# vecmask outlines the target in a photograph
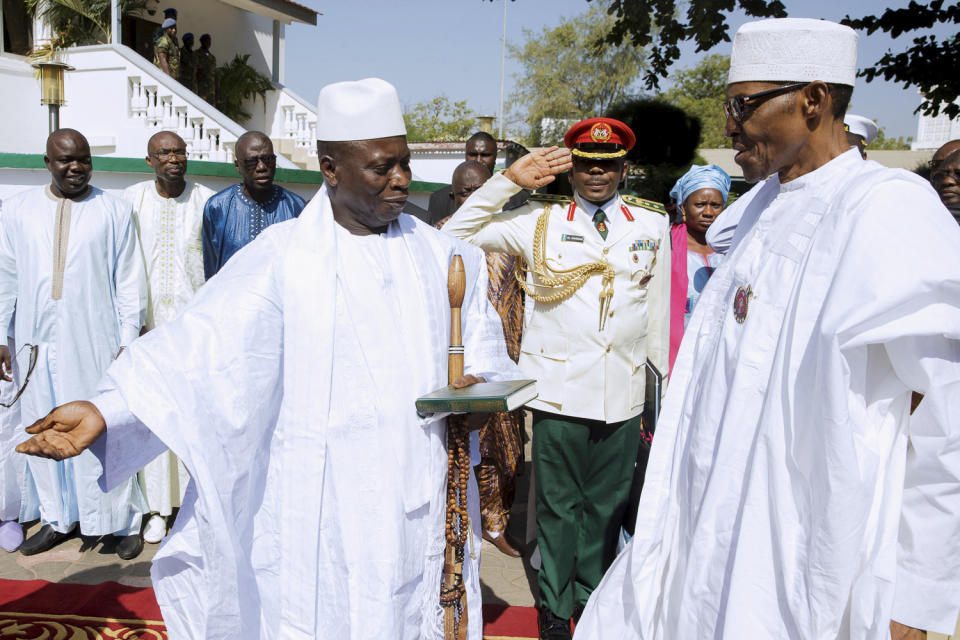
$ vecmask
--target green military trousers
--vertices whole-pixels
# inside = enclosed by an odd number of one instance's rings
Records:
[[[532,454],[535,473],[537,533],[542,563],[538,578],[541,604],[562,618],[572,617],[575,607],[584,605],[615,558],[620,526],[629,494],[642,433],[640,416],[616,424],[534,411]]]

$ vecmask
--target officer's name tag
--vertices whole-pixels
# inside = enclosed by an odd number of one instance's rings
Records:
[[[583,243],[584,241],[584,236],[581,235],[563,234],[561,236],[561,241]]]

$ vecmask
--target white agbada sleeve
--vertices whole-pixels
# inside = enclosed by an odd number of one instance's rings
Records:
[[[119,227],[116,242],[117,255],[114,276],[117,300],[117,309],[120,328],[120,347],[126,347],[138,337],[146,317],[147,303],[147,286],[145,269],[131,206],[128,202],[122,201],[126,214],[123,224]]]
[[[912,627],[952,633],[960,607],[960,340],[939,336],[902,339],[885,347],[898,376],[912,388],[923,392],[925,397],[909,420],[910,445],[908,452],[899,539],[896,591],[892,619]]]
[[[869,213],[863,220],[871,226],[853,234],[845,250],[834,288],[847,293],[850,300],[846,325],[838,337],[848,362],[871,357],[873,345],[882,344],[890,367],[905,389],[899,398],[907,411],[912,390],[925,395],[914,415],[905,418],[909,438],[900,519],[893,619],[911,627],[950,634],[960,613],[960,264],[955,258],[960,235],[956,224],[940,204],[934,192],[902,181],[890,181],[875,188],[864,202]],[[877,360],[867,371],[880,379],[885,364]],[[903,211],[909,211],[910,229],[903,228]],[[902,260],[887,259],[898,254],[910,258]]]

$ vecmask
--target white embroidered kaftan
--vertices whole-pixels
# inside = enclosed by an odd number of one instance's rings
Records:
[[[783,185],[774,175],[735,203],[744,207],[738,242],[707,284],[684,335],[654,439],[634,537],[591,598],[577,630],[577,639],[777,638],[787,640],[888,640],[891,618],[912,627],[951,633],[960,607],[960,418],[960,231],[927,183],[913,174],[864,161],[854,148],[814,171]],[[734,304],[737,291],[748,287],[753,291],[745,307]],[[913,390],[926,396],[912,416],[908,415]]]
[[[124,192],[124,199],[132,204],[145,260],[148,285],[148,306],[145,328],[149,330],[174,318],[205,282],[202,251],[201,231],[204,205],[215,191],[195,182],[187,181],[184,191],[175,198],[162,197],[157,191],[155,180],[149,180],[128,187]],[[166,516],[171,515],[173,508],[180,506],[189,477],[185,469],[171,452],[165,452],[144,467],[140,474],[141,485],[150,511]]]
[[[102,375],[121,348],[130,344],[139,334],[146,307],[146,283],[142,259],[129,204],[90,186],[88,195],[78,202],[54,197],[48,187],[31,189],[4,201],[0,250],[0,326],[8,327],[16,309],[15,334],[19,345],[33,344],[39,347],[37,365],[20,402],[22,423],[29,424],[47,414],[54,407],[67,402],[90,397]],[[28,471],[20,520],[40,519],[62,532],[78,521],[83,535],[128,534],[139,530],[140,518],[146,506],[136,482],[128,480],[104,494],[96,484],[101,467],[90,452],[62,462],[30,457],[27,462]],[[29,350],[20,350],[19,370],[26,372]]]
[[[463,254],[467,281],[464,316],[466,371],[497,380],[496,371],[520,377],[505,348],[499,318],[487,300],[484,253],[404,214],[382,236],[347,238],[335,225],[324,187],[298,219],[271,226],[230,260],[199,292],[179,317],[142,337],[110,369],[96,402],[107,419],[108,431],[91,448],[104,463],[103,483],[110,485],[134,472],[144,460],[167,445],[184,462],[193,478],[174,528],[156,556],[152,576],[164,617],[173,637],[207,638],[350,639],[384,638],[425,639],[442,637],[442,615],[438,602],[444,544],[446,464],[444,419],[417,417],[414,398],[445,385],[449,320],[446,282],[447,266],[454,251]],[[475,564],[468,562],[466,579],[471,607],[470,638],[480,640],[479,583]]]

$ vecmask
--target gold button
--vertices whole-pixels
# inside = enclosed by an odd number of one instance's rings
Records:
[[[609,317],[613,317],[614,316],[614,312],[612,309],[609,313]]]
[[[603,250],[603,254],[608,254],[609,252],[609,248],[604,248]]]
[[[558,254],[558,259],[562,259],[562,254]]]
[[[612,347],[608,345],[606,348],[606,352],[609,353],[611,351]]]

